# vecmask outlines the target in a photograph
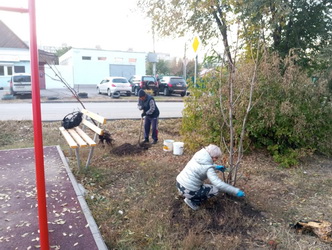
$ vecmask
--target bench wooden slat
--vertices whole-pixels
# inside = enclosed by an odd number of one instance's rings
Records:
[[[87,144],[75,130],[74,128],[72,129],[67,129],[67,130],[72,137],[77,143],[80,147],[87,147]]]
[[[75,131],[85,140],[85,142],[91,146],[96,146],[96,142],[89,137],[81,128],[77,127],[75,127]]]
[[[59,129],[66,140],[70,147],[71,148],[77,148],[78,146],[78,145],[71,136],[68,132],[64,127],[60,127]]]
[[[90,150],[86,164],[86,169],[90,163],[94,151],[94,147],[98,144],[93,140],[96,140],[98,134],[103,136],[104,130],[99,126],[106,123],[106,119],[99,115],[89,111],[85,109],[80,110],[83,114],[83,119],[81,123],[84,127],[89,128],[89,132],[93,132],[94,136],[92,140],[89,135],[91,133],[86,133],[78,126],[74,128],[66,130],[63,126],[59,128],[62,134],[65,138],[70,147],[71,148],[75,148],[75,152],[77,160],[78,167],[80,171],[80,158],[79,151],[80,153],[79,147],[85,147],[90,146]]]
[[[103,133],[103,129],[102,129],[95,125],[91,122],[84,119],[82,122],[83,124],[92,130],[99,135],[102,135]]]
[[[88,116],[102,124],[106,124],[106,119],[103,117],[99,115],[85,109],[82,109],[81,112],[87,116]]]

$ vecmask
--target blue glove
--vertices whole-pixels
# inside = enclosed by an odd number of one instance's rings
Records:
[[[222,172],[226,172],[225,171],[227,168],[221,165],[217,165],[216,164],[215,169],[220,171]]]
[[[237,192],[236,196],[239,197],[244,197],[245,195],[245,193],[241,190]]]

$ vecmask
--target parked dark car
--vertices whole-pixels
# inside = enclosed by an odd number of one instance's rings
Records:
[[[161,92],[166,96],[168,96],[172,94],[180,94],[182,97],[186,95],[186,91],[187,87],[186,82],[182,77],[176,76],[163,76],[159,81],[159,92]]]
[[[132,91],[137,97],[139,89],[147,90],[151,90],[155,96],[156,95],[158,94],[158,83],[155,78],[154,76],[148,75],[135,75],[131,77],[130,77],[129,81],[131,85],[132,89]]]

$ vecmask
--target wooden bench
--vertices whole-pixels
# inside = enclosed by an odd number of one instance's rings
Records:
[[[90,147],[88,158],[86,164],[86,168],[88,167],[93,154],[94,148],[97,145],[96,140],[99,135],[103,135],[104,131],[100,126],[106,123],[106,119],[99,115],[89,111],[85,109],[80,110],[83,114],[81,125],[79,125],[83,128],[78,127],[80,126],[70,129],[65,129],[64,127],[60,127],[59,129],[69,145],[70,149],[75,149],[76,159],[77,157],[77,162],[79,170],[81,165],[80,160],[79,149],[81,148]],[[94,135],[93,139],[86,133],[84,132],[85,128],[91,130]]]

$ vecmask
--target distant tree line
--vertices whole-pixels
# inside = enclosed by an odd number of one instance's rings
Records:
[[[184,67],[184,65],[183,59],[175,58],[171,59],[173,60],[159,60],[156,64],[156,74],[159,76],[164,76],[169,75],[180,76],[190,80],[194,78],[194,73],[195,61],[193,60],[187,60],[186,63],[186,67]],[[146,70],[147,74],[152,75],[153,73],[153,64],[148,62],[146,64]],[[184,72],[184,68],[186,69],[186,72]]]

